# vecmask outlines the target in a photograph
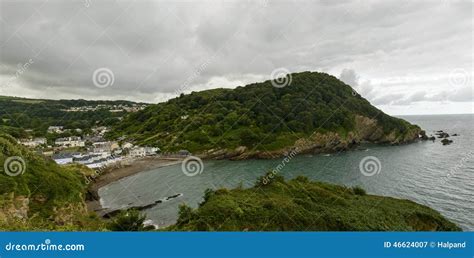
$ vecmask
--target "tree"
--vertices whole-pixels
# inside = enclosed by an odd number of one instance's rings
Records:
[[[239,135],[240,141],[241,144],[245,146],[252,146],[256,143],[259,142],[259,135],[248,128],[244,128],[240,133]]]

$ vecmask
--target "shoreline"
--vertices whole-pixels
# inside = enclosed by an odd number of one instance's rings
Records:
[[[124,178],[135,175],[139,173],[159,168],[164,167],[180,164],[182,162],[182,158],[165,158],[157,156],[158,157],[146,157],[139,159],[135,160],[130,164],[120,167],[112,167],[98,176],[92,181],[88,187],[88,194],[93,198],[86,198],[86,206],[88,211],[98,212],[104,210],[100,202],[100,198],[98,192],[100,188]]]

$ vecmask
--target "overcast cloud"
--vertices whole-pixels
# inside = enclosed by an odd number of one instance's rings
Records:
[[[473,113],[473,49],[473,2],[469,0],[417,1],[224,1],[106,1],[90,0],[68,1],[8,1],[0,0],[0,95],[48,98],[123,99],[159,103],[182,92],[222,87],[230,88],[268,79],[273,70],[283,67],[292,72],[307,71],[323,71],[338,77],[352,86],[372,103],[390,114]],[[92,79],[94,71],[104,67],[113,72],[114,84],[104,88],[95,86]]]

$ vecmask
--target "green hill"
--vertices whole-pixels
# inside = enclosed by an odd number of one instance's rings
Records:
[[[217,89],[195,92],[148,107],[140,112],[130,114],[117,124],[109,136],[115,138],[125,135],[137,143],[157,146],[166,151],[175,151],[185,149],[211,157],[252,158],[263,158],[281,156],[296,147],[302,152],[329,152],[348,148],[362,141],[396,144],[414,141],[421,132],[420,128],[400,119],[387,115],[373,106],[350,87],[329,74],[314,72],[293,73],[291,82],[288,86],[281,88],[273,87],[271,81],[256,83],[234,89]]]
[[[104,227],[102,223],[94,214],[88,214],[84,201],[86,188],[87,187],[83,176],[93,171],[78,165],[59,167],[54,161],[37,154],[18,144],[12,136],[0,134],[0,229],[5,230],[98,230]]]
[[[127,113],[124,111],[118,112],[120,109],[113,112],[108,111],[113,107],[131,107],[134,105],[144,105],[146,104],[127,101],[120,101],[84,100],[80,99],[74,100],[61,100],[33,99],[4,96],[0,96],[0,133],[5,133],[20,138],[25,138],[29,136],[46,136],[46,131],[49,126],[64,126],[64,128],[73,129],[79,128],[87,131],[93,126],[109,126],[119,121],[119,119]],[[94,110],[89,110],[77,112],[67,112],[72,108],[80,108],[83,107],[97,108]],[[32,130],[29,133],[25,132],[26,129]]]
[[[203,201],[198,209],[194,210],[187,206],[181,206],[178,222],[167,230],[192,231],[345,231],[460,231],[460,228],[440,215],[437,211],[411,201],[372,195],[366,195],[364,190],[360,188],[350,188],[319,182],[310,182],[306,177],[301,177],[285,182],[282,177],[276,176],[270,183],[262,184],[262,177],[254,188],[246,189],[237,188],[232,190],[222,189],[215,191],[207,190]]]

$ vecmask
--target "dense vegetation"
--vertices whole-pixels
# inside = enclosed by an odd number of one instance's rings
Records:
[[[293,73],[291,85],[281,88],[272,87],[271,81],[252,84],[234,89],[215,89],[183,95],[169,101],[148,107],[140,112],[130,114],[121,122],[117,124],[110,136],[115,138],[125,134],[139,143],[159,146],[162,150],[169,151],[184,149],[199,151],[225,147],[230,149],[239,146],[265,150],[273,150],[292,145],[297,139],[307,136],[316,131],[323,132],[332,131],[344,135],[354,128],[355,115],[361,115],[370,118],[375,118],[385,133],[394,132],[401,135],[407,132],[411,125],[406,121],[389,116],[371,105],[350,87],[334,77],[324,73],[313,72]]]
[[[246,189],[239,188],[231,190],[223,189],[214,191],[210,190],[206,191],[204,201],[200,205],[198,209],[194,210],[187,206],[181,206],[178,222],[168,230],[203,231],[241,231],[245,230],[254,231],[460,231],[459,227],[444,218],[437,212],[425,206],[406,200],[371,195],[367,195],[360,187],[350,188],[319,182],[310,182],[306,177],[301,177],[285,182],[281,176],[276,176],[269,183],[264,184],[261,177],[254,188]]]
[[[258,179],[255,187],[248,189],[239,188],[232,190],[223,189],[206,191],[203,200],[198,209],[194,210],[187,206],[181,206],[178,222],[165,230],[322,230],[436,230],[445,231],[460,230],[457,226],[443,218],[439,213],[427,207],[405,200],[369,195],[360,187],[349,188],[318,182],[309,182],[304,176],[285,182],[281,176],[268,175]],[[94,172],[80,165],[58,166],[52,161],[31,151],[17,143],[13,137],[6,135],[0,135],[0,164],[2,165],[0,173],[0,230],[97,230],[136,231],[151,230],[152,227],[144,225],[145,217],[135,210],[124,211],[107,222],[88,212],[84,202],[87,187],[84,177]],[[25,162],[21,166],[22,172],[14,176],[7,174],[5,165],[10,157],[19,157]]]
[[[63,111],[73,107],[78,107],[104,105],[131,105],[135,103],[127,101],[97,101],[75,100],[54,100],[30,99],[0,96],[0,132],[6,133],[21,138],[29,136],[45,136],[48,126],[62,125],[66,128],[75,129],[77,128],[87,130],[96,125],[102,125],[109,126],[119,122],[118,118],[124,116],[126,112],[110,112],[106,109],[102,109],[93,111],[75,112],[69,112]],[[25,128],[33,130],[31,135],[25,132]]]
[[[99,230],[104,227],[102,221],[93,214],[88,214],[84,202],[84,195],[87,186],[83,176],[93,172],[87,168],[79,165],[60,167],[54,161],[37,154],[18,144],[12,136],[0,134],[0,229],[7,230]],[[17,167],[10,167],[10,172],[15,172],[14,176],[7,174],[5,164],[12,164],[6,161],[12,157],[19,157],[24,163],[17,163]],[[17,170],[23,172],[16,175]]]

